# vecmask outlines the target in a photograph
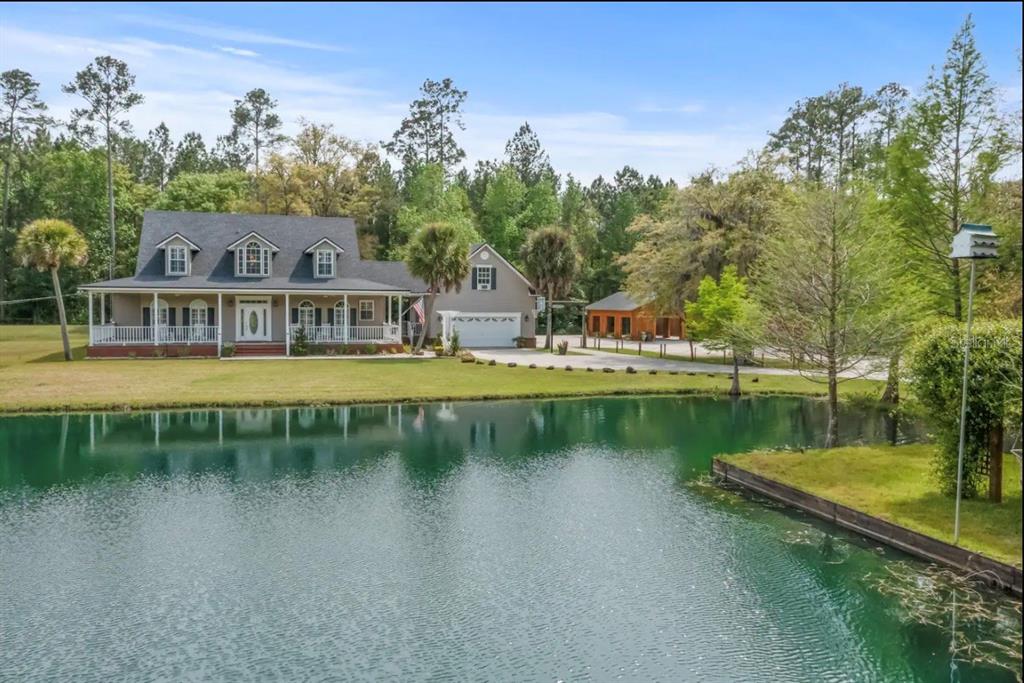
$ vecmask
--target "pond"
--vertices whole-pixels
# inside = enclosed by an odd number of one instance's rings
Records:
[[[0,417],[0,679],[101,681],[173,679],[392,680],[808,680],[853,681],[1014,680],[1019,673],[1020,611],[1012,599],[976,591],[960,619],[953,655],[948,587],[959,585],[943,572],[801,516],[706,484],[711,456],[754,448],[820,444],[825,416],[822,402],[793,398],[728,399],[655,397],[342,407]],[[891,430],[882,414],[852,411],[843,416],[844,441],[882,441]]]

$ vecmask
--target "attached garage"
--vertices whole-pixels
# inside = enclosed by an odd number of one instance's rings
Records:
[[[453,332],[458,331],[460,345],[469,348],[504,347],[512,347],[516,345],[515,339],[520,336],[521,324],[521,313],[480,313],[452,312],[448,315],[448,329]]]

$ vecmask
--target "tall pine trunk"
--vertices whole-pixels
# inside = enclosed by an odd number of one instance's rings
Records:
[[[13,139],[14,123],[13,111],[8,124],[9,137],[4,166],[4,187],[2,211],[0,218],[0,301],[4,301],[6,297],[6,286],[8,251],[7,243],[8,233],[8,216],[10,189],[11,166],[13,161],[13,155],[14,143]],[[0,323],[6,319],[7,308],[0,305]]]
[[[114,199],[114,193],[112,171],[112,154],[110,126],[107,122],[106,131],[106,160],[107,182],[108,208],[109,223],[111,250],[109,266],[109,279],[114,279],[115,275],[116,253],[116,221]]]
[[[60,325],[64,355],[66,361],[72,360],[65,309],[58,274],[57,268],[51,268],[50,270],[55,294]]]

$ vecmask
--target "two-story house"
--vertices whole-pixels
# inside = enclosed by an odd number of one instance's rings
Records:
[[[380,349],[399,348],[419,324],[413,303],[426,294],[427,287],[400,262],[367,260],[360,258],[355,225],[351,218],[336,218],[153,211],[145,213],[135,275],[81,286],[89,298],[89,357],[221,355],[225,344],[231,344],[239,355],[288,355],[300,329],[310,343],[339,351],[371,345]],[[471,271],[459,292],[438,293],[432,320],[426,321],[429,336],[449,336],[456,330],[464,347],[513,346],[517,338],[534,339],[536,318],[535,295],[526,277],[487,244],[476,244],[470,249]]]

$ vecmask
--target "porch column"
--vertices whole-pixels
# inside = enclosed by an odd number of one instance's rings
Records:
[[[158,345],[158,320],[159,316],[158,299],[158,294],[154,290],[152,298],[151,319],[151,326],[154,346]]]
[[[397,341],[400,345],[403,340],[402,328],[403,326],[403,312],[402,308],[403,304],[403,298],[400,293],[397,297],[397,324],[399,328]]]
[[[217,298],[216,323],[217,327],[216,331],[217,349],[217,356],[220,357],[222,350],[222,331],[223,327],[222,304],[222,294],[218,291]]]
[[[90,347],[94,344],[93,321],[93,293],[90,289],[87,294],[88,298],[88,338]]]
[[[343,320],[343,340],[347,345],[349,338],[349,332],[350,316],[348,302],[348,298],[347,293],[343,295],[344,322]]]
[[[99,300],[100,316],[100,324],[105,326],[106,322],[106,318],[105,295],[103,292],[100,292]]]
[[[291,318],[290,307],[290,295],[286,292],[284,301],[285,305],[285,309],[284,313],[285,317],[285,326],[284,324],[286,341],[286,357],[290,355]]]

